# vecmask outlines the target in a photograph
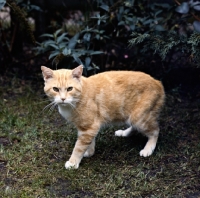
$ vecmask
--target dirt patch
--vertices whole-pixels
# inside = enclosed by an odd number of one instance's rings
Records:
[[[69,180],[59,179],[58,179],[57,183],[56,183],[52,186],[47,186],[48,189],[52,194],[57,196],[58,197],[64,197],[69,196],[78,197],[76,198],[81,197],[94,197],[94,194],[91,192],[86,191],[78,189],[74,190],[70,190],[70,188],[71,182]]]
[[[3,160],[0,160],[0,172],[6,169],[6,166],[7,162]]]
[[[10,144],[10,142],[8,138],[4,137],[0,137],[0,145],[6,146]]]

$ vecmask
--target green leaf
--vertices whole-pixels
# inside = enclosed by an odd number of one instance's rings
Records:
[[[199,33],[200,33],[200,22],[198,21],[194,21],[193,24],[194,30]]]
[[[83,37],[84,41],[89,42],[91,37],[91,33],[85,33]]]
[[[132,22],[133,20],[133,18],[131,17],[125,17],[127,21]]]
[[[86,57],[85,60],[85,66],[86,68],[89,67],[89,66],[91,62],[91,58],[90,57]]]
[[[104,4],[99,7],[103,9],[108,12],[109,12],[109,6],[105,4]]]
[[[62,52],[62,54],[66,56],[71,54],[71,49],[68,49],[66,46]]]
[[[72,55],[74,59],[78,64],[83,65],[84,65],[81,60],[81,59],[77,57],[79,56],[77,56],[74,54]]]
[[[53,47],[55,49],[59,49],[59,47],[57,45],[52,43],[53,44],[49,44],[49,46]]]
[[[171,5],[166,3],[155,3],[156,6],[164,8],[169,8],[167,9],[171,8]]]
[[[6,0],[0,0],[0,10],[5,6],[6,2]]]
[[[59,53],[60,55],[60,51],[56,51],[58,50],[54,51],[50,54],[49,59],[50,59],[58,55]]]
[[[199,11],[200,9],[199,10],[200,4],[200,2],[198,1],[194,1],[192,0],[189,2],[191,7],[194,9]]]
[[[89,28],[88,25],[83,31],[82,29],[81,33],[88,32],[94,31],[93,30],[93,28]]]
[[[54,44],[56,42],[52,40],[46,40],[48,41],[44,41],[42,44],[46,47],[47,47],[51,44]]]
[[[163,10],[159,10],[155,13],[155,17],[161,13],[163,12]]]
[[[143,25],[147,25],[153,22],[155,20],[151,19],[147,19],[149,20],[143,21]]]
[[[124,7],[122,5],[119,9],[119,13],[122,14],[124,11]]]
[[[103,52],[101,51],[94,51],[90,53],[90,55],[94,55],[103,54]]]
[[[157,31],[166,31],[164,27],[161,25],[157,25],[153,28]]]
[[[44,11],[38,6],[34,5],[30,5],[30,11],[34,10],[39,11]]]
[[[132,31],[136,30],[135,29],[135,25],[134,24],[129,26]]]
[[[125,25],[125,22],[123,21],[121,21],[117,24],[120,26],[121,25]]]
[[[183,14],[187,14],[189,11],[189,6],[188,2],[183,2],[181,5],[176,8],[176,12]]]
[[[63,30],[61,29],[57,30],[54,34],[54,37],[57,38],[57,35]]]
[[[21,3],[25,0],[16,0],[17,4]]]
[[[59,49],[61,49],[65,48],[66,44],[67,43],[63,42],[58,45]]]
[[[68,33],[64,33],[57,38],[57,42],[58,44],[63,41],[64,37],[67,41],[67,39],[70,40],[64,36],[68,35],[66,34]]]
[[[98,34],[94,37],[98,40],[100,39],[100,35]]]
[[[100,25],[101,21],[102,20],[98,20],[97,23],[97,25]]]
[[[194,2],[197,3],[193,6],[193,10],[194,9],[198,11],[200,11],[200,2]]]
[[[43,34],[39,37],[48,37],[53,38],[55,37],[51,34]]]
[[[76,45],[80,35],[80,33],[76,33],[78,34],[74,35],[74,37],[73,37],[69,40],[68,47],[68,48],[73,49],[74,49]]]

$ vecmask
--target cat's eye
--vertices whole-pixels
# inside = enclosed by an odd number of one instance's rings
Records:
[[[74,88],[72,87],[68,87],[67,90],[68,92],[72,90]]]
[[[55,92],[59,92],[59,88],[55,87],[53,87],[53,89]]]

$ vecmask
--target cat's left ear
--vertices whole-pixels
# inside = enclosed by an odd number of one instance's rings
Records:
[[[53,71],[51,69],[44,66],[41,66],[42,73],[43,75],[44,81],[47,81],[48,79],[53,78]]]
[[[83,70],[83,65],[80,65],[77,67],[73,70],[72,69],[72,74],[73,78],[81,79],[79,78],[82,76]]]

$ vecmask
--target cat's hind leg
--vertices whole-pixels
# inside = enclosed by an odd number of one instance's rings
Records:
[[[95,137],[92,141],[92,142],[88,147],[86,151],[83,156],[86,157],[92,157],[90,156],[94,155],[95,149]]]
[[[136,129],[148,138],[148,140],[145,146],[140,152],[140,156],[146,157],[151,155],[155,149],[157,142],[159,134],[159,129],[155,114],[153,116],[152,113],[148,113],[150,114],[145,114],[141,116],[140,117],[139,119],[135,120],[132,119],[135,127],[136,127]]]
[[[130,136],[133,130],[133,128],[131,125],[130,127],[124,130],[119,130],[115,131],[115,136],[119,136],[126,137]]]
[[[144,133],[146,137],[147,135],[148,139],[148,140],[145,146],[140,152],[140,156],[146,157],[151,155],[153,152],[156,146],[159,133],[159,129],[155,129],[157,130],[152,130],[154,131]]]

